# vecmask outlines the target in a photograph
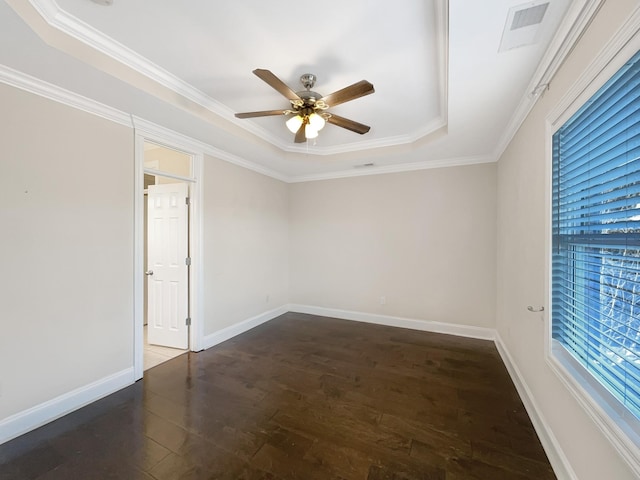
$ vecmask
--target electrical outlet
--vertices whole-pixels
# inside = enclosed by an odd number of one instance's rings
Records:
[[[381,296],[380,299],[380,305],[385,305],[386,303],[386,296]]]
[[[268,293],[266,296],[265,302],[268,303],[269,303],[270,299],[270,295]]]

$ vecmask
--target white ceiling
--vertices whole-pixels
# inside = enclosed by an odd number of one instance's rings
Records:
[[[552,0],[532,44],[502,51],[500,46],[510,9],[545,3],[516,0],[373,0],[326,0],[311,5],[289,0],[230,0],[178,2],[174,0],[114,0],[111,6],[101,6],[90,0],[1,0],[0,5],[0,44],[13,46],[0,51],[0,64],[202,141],[277,176],[294,181],[357,174],[362,164],[375,163],[370,173],[497,160],[535,98],[534,91],[565,41],[577,13],[588,1]],[[313,90],[325,95],[363,79],[373,82],[375,93],[337,106],[331,112],[371,126],[371,131],[363,136],[328,124],[317,139],[296,145],[281,116],[239,120],[232,115],[236,112],[289,108],[288,100],[250,72],[256,68],[269,69],[294,90],[302,90],[298,76],[309,71],[319,78]]]

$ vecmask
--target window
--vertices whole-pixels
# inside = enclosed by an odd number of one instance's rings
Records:
[[[578,111],[553,135],[552,220],[552,337],[565,349],[636,418],[640,420],[640,52],[638,52]]]

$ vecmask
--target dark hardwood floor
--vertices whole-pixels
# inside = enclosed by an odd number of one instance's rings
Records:
[[[205,352],[186,354],[145,372],[144,380],[0,447],[0,479],[133,479],[239,479],[370,480],[551,479],[555,478],[535,432],[493,342],[289,313]]]

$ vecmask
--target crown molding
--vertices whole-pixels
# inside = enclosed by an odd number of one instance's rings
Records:
[[[342,154],[389,147],[395,147],[413,143],[447,126],[446,120],[442,117],[437,117],[422,128],[411,134],[402,135],[372,140],[366,140],[333,147],[321,147],[314,146],[310,150],[305,146],[299,146],[295,145],[287,146],[282,150],[292,153],[310,154],[324,156]]]
[[[595,57],[580,77],[570,88],[547,117],[548,124],[553,127],[567,120],[573,112],[572,105],[584,103],[590,97],[634,54],[640,49],[640,6],[638,6],[620,28]],[[600,76],[604,77],[602,81],[596,81]]]
[[[340,146],[330,147],[314,147],[311,151],[305,147],[287,144],[278,146],[287,152],[309,154],[324,156],[342,154],[373,149],[400,146],[414,143],[448,126],[448,104],[449,42],[449,0],[434,0],[436,27],[436,56],[439,67],[438,88],[438,100],[440,115],[434,118],[430,122],[408,134],[389,137],[376,140],[354,142]]]
[[[34,77],[4,65],[0,65],[0,82],[11,86],[66,105],[103,118],[112,122],[120,124],[129,127],[133,126],[130,115],[111,107],[96,101]]]
[[[242,121],[236,118],[232,110],[173,74],[61,8],[55,0],[27,0],[49,26],[54,28],[147,78],[191,101],[227,121],[253,134],[259,138],[275,146],[284,152],[318,155],[332,155],[412,143],[447,125],[448,41],[448,0],[435,0],[437,38],[439,39],[436,52],[440,67],[439,103],[441,115],[411,134],[384,138],[373,141],[353,142],[341,146],[331,147],[316,147],[310,152],[304,146],[292,145],[284,141],[253,122]]]
[[[273,170],[244,159],[238,156],[217,148],[208,144],[204,144],[205,148],[203,149],[203,153],[219,159],[253,171],[286,183],[291,183],[291,177],[282,174]]]
[[[175,148],[179,148],[194,153],[202,153],[236,165],[272,178],[288,183],[290,179],[287,176],[273,170],[254,163],[204,142],[195,139],[186,135],[181,134],[162,126],[136,116],[132,116],[133,126],[137,133],[148,139],[156,143]]]
[[[492,156],[478,156],[447,159],[365,168],[311,175],[289,176],[250,161],[201,141],[141,118],[124,112],[24,73],[0,64],[0,83],[8,85],[54,101],[133,129],[153,142],[196,153],[202,153],[286,183],[293,183],[379,174],[395,173],[436,168],[451,167],[494,162],[498,159]]]
[[[602,5],[605,0],[576,0],[571,3],[568,11],[539,64],[523,96],[495,150],[495,158],[501,157],[520,127],[551,82],[557,71],[562,65]]]
[[[228,162],[287,183],[290,178],[275,171],[249,161],[218,148],[143,119],[126,113],[101,103],[24,73],[0,64],[0,82],[19,89],[105,119],[112,122],[131,128],[141,133],[149,139],[161,144],[169,144],[174,148],[181,148],[187,151],[199,153],[201,152]]]
[[[124,65],[189,99],[194,101],[202,106],[209,106],[213,108],[214,101],[175,76],[122,44],[60,8],[55,0],[28,0],[44,20],[52,27],[81,42]]]
[[[225,120],[237,125],[285,152],[325,156],[389,147],[412,144],[447,125],[448,43],[448,0],[436,0],[438,38],[437,53],[441,68],[439,92],[442,115],[418,131],[410,134],[369,141],[362,141],[334,147],[316,146],[312,149],[286,143],[252,122],[242,122],[235,118],[231,110],[172,74],[60,8],[55,0],[29,0],[30,4],[49,25],[148,78],[190,100]],[[574,0],[538,67],[526,91],[496,147],[494,157],[500,157],[535,104],[600,7],[604,0]],[[288,178],[267,169],[258,166],[259,171],[275,178]],[[240,165],[246,162],[241,159],[236,158],[229,160]],[[254,169],[255,164],[248,162],[244,167]]]
[[[234,115],[233,111],[183,80],[134,51],[62,9],[55,0],[28,0],[33,7],[49,26],[54,28],[147,78],[193,102],[229,122],[234,124],[279,147],[280,140],[256,125],[238,120]]]
[[[352,170],[289,177],[288,183],[297,183],[345,178],[374,175],[383,174],[389,174],[431,169],[474,165],[488,163],[495,163],[498,158],[492,155],[485,156],[474,156],[416,162],[394,165],[363,167],[365,166],[354,166]]]

